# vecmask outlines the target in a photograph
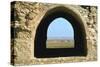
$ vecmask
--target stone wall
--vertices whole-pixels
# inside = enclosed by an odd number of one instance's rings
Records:
[[[57,63],[74,62],[89,61],[93,61],[97,60],[97,7],[95,6],[89,6],[77,5],[55,4],[45,3],[29,2],[22,2],[18,1],[16,2],[12,2],[11,5],[11,62],[13,65],[36,64],[40,64]],[[55,7],[57,7],[58,6],[65,6],[70,9],[71,9],[75,12],[80,15],[84,22],[87,35],[87,39],[88,55],[85,57],[65,57],[49,58],[50,59],[46,58],[38,58],[34,57],[34,39],[36,31],[37,28],[41,20],[44,16],[47,11]]]

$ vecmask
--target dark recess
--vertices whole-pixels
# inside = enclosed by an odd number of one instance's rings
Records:
[[[35,51],[34,53],[35,57],[40,58],[47,58],[60,57],[75,56],[86,56],[87,54],[87,46],[86,33],[84,27],[84,25],[78,21],[78,19],[71,14],[64,11],[64,10],[59,9],[57,10],[53,11],[55,12],[50,13],[45,16],[44,17],[41,21],[39,25],[38,26],[37,30],[36,31],[35,39],[34,43],[35,45],[34,49]],[[49,49],[51,48],[46,48],[47,33],[47,28],[48,30],[49,24],[56,18],[60,18],[58,17],[62,17],[66,19],[71,23],[74,30],[74,36],[75,48],[55,48]]]

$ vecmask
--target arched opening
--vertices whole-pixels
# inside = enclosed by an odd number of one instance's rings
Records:
[[[74,48],[74,31],[72,27],[72,26],[69,21],[68,21],[64,18],[60,17],[55,19],[54,19],[49,26],[47,31],[47,35],[46,48]]]
[[[43,18],[42,19],[36,30],[35,38],[34,43],[35,44],[34,47],[34,56],[38,58],[45,58],[56,57],[60,57],[75,56],[86,56],[87,54],[87,43],[86,36],[86,32],[83,22],[81,21],[82,19],[72,10],[65,8],[67,7],[60,6],[62,7],[57,7],[52,9],[48,11],[47,12]],[[54,48],[50,49],[51,48],[46,48],[47,32],[48,28],[51,23],[55,18],[59,18],[60,17],[64,18],[69,21],[72,26],[74,30],[74,48],[60,48],[58,49]]]

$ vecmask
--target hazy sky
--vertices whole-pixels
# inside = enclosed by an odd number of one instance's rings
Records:
[[[74,32],[71,24],[65,19],[60,17],[61,18],[55,18],[57,19],[53,20],[51,24],[49,25],[47,35],[48,38],[56,38],[54,37],[60,38],[64,37],[65,38],[70,38],[68,37],[73,38],[74,34]]]

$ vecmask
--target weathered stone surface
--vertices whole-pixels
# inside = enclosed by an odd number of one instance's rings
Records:
[[[11,47],[12,52],[12,56],[14,56],[14,58],[12,58],[12,63],[16,65],[31,64],[40,64],[57,63],[73,62],[86,61],[92,61],[97,60],[97,51],[96,53],[97,49],[97,7],[93,6],[86,6],[86,8],[81,7],[83,6],[71,5],[54,4],[37,3],[35,2],[36,3],[27,2],[23,2],[17,1],[19,2],[15,2],[15,5],[11,5],[12,9],[14,9],[14,19],[15,20],[11,21],[11,27],[13,27],[18,32],[15,32],[17,36],[16,38],[11,39],[11,43],[12,49]],[[77,15],[77,16],[82,18],[80,19],[83,19],[87,35],[87,41],[88,55],[85,57],[63,57],[51,58],[47,59],[49,58],[41,58],[39,59],[34,57],[34,39],[36,31],[36,29],[39,24],[41,20],[44,16],[47,11],[55,7],[57,7],[58,6],[67,6],[65,7],[73,10],[71,11],[74,11]]]

